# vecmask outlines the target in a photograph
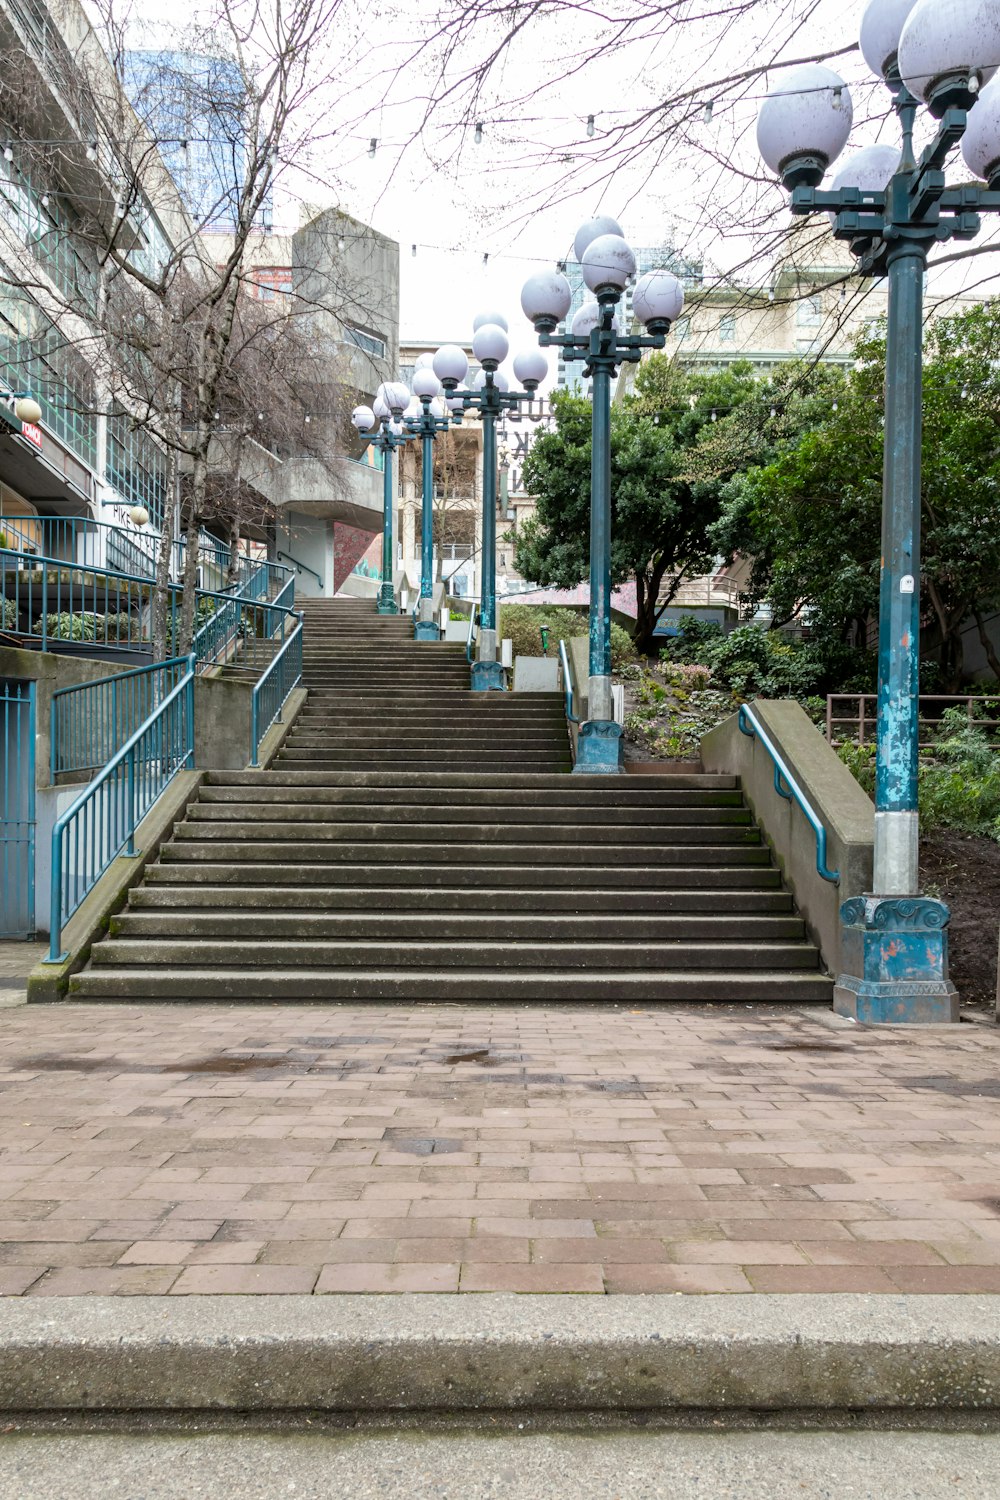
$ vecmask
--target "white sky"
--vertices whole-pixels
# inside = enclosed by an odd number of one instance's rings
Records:
[[[566,3],[559,18],[532,22],[475,109],[485,128],[481,146],[452,129],[460,111],[446,104],[414,141],[422,115],[421,95],[435,86],[425,57],[393,77],[414,39],[433,23],[435,9],[419,0],[373,0],[353,17],[345,12],[330,48],[354,59],[341,96],[321,102],[333,135],[318,147],[309,165],[285,176],[276,196],[276,218],[298,219],[299,199],[323,207],[333,202],[400,242],[401,338],[432,343],[470,337],[473,315],[488,305],[507,311],[513,350],[535,341],[518,303],[524,277],[568,254],[576,226],[598,210],[616,215],[634,245],[668,242],[722,270],[740,268],[787,219],[779,189],[758,201],[759,235],[748,235],[733,198],[739,172],[760,173],[752,127],[763,88],[756,80],[735,105],[716,104],[712,122],[693,128],[695,147],[659,161],[649,148],[609,183],[566,194],[566,185],[587,152],[599,168],[609,126],[681,87],[712,100],[712,82],[768,55],[799,59],[854,45],[864,0],[757,0],[749,16],[732,23],[721,4],[680,0],[689,13],[714,12],[714,20],[686,25],[671,45],[641,37],[580,69],[580,61],[601,36],[598,20]],[[859,53],[830,62],[850,83],[856,106],[851,147],[897,138],[886,91],[871,80]],[[135,5],[144,23],[195,15],[201,0]],[[979,260],[950,275],[950,286],[980,282],[990,262]],[[474,31],[466,56],[483,51],[499,35],[485,27]],[[621,14],[629,0],[603,0],[604,14]],[[789,14],[809,8],[808,25],[792,27]],[[587,141],[586,117],[595,114],[595,139]],[[366,150],[371,136],[380,142],[373,161]]]

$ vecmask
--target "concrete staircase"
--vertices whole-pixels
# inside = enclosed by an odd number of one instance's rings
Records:
[[[271,771],[209,774],[196,801],[71,990],[79,998],[107,1000],[638,1001],[828,1002],[832,989],[732,777],[684,774],[638,778],[572,777],[561,695],[472,693],[462,647],[413,642],[410,620],[376,616],[370,601],[309,602],[304,634],[307,701]]]

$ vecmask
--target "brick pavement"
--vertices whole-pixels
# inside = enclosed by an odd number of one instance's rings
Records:
[[[753,1008],[634,1010],[596,1008],[67,1006],[5,1010],[0,1040],[0,1295],[409,1292],[1000,1292],[1000,1030],[978,1026],[906,1031],[832,1029],[815,1016]]]

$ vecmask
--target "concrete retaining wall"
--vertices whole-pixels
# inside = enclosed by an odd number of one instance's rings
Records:
[[[758,739],[741,733],[736,715],[709,732],[702,741],[702,764],[706,771],[736,774],[741,778],[744,794],[770,844],[778,864],[830,972],[842,972],[840,903],[871,890],[874,825],[874,806],[801,707],[792,700],[756,700],[751,707],[827,830],[827,865],[841,874],[837,886],[823,879],[816,870],[816,836],[798,806],[775,792],[773,761]]]

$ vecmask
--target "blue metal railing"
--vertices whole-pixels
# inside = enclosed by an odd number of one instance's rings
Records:
[[[315,578],[321,590],[323,590],[324,586],[322,577],[317,571],[290,555],[278,550],[275,555],[279,559],[284,558],[300,572],[304,572],[309,574]]]
[[[473,603],[471,609],[468,634],[466,646],[466,654],[468,662],[471,664],[473,660],[475,643],[477,631],[476,630],[479,608],[477,604]]]
[[[151,581],[155,577],[159,538],[155,533],[87,518],[38,515],[0,518],[0,529],[10,550],[20,552],[25,558],[38,555],[70,565],[114,570]]]
[[[565,701],[565,711],[567,720],[571,723],[577,724],[581,722],[574,710],[574,687],[567,648],[564,640],[560,638],[559,647],[559,653]]]
[[[187,658],[187,669],[178,683],[58,820],[53,827],[51,854],[50,937],[48,963],[63,961],[61,945],[63,927],[119,853],[135,856],[135,829],[179,770],[194,764],[194,687],[196,662],[193,654]]]
[[[827,832],[819,817],[808,801],[757,717],[748,705],[742,705],[739,711],[738,722],[740,730],[749,737],[758,739],[772,760],[774,769],[774,788],[777,794],[787,801],[795,801],[811,826],[816,838],[816,870],[823,879],[839,885],[840,877],[839,871],[830,871],[827,865]]]
[[[47,650],[50,641],[71,641],[96,644],[111,649],[150,651],[151,640],[148,604],[152,585],[150,579],[42,555],[28,555],[8,547],[0,550],[0,594],[3,598],[4,629],[38,641],[42,650]]]
[[[50,769],[52,781],[60,774],[90,772],[104,765],[136,731],[179,682],[187,669],[188,658],[176,657],[164,662],[58,690],[52,694],[50,716]]]
[[[273,723],[281,722],[284,703],[302,678],[302,616],[295,627],[253,688],[251,706],[250,767],[257,767],[260,742]]]

